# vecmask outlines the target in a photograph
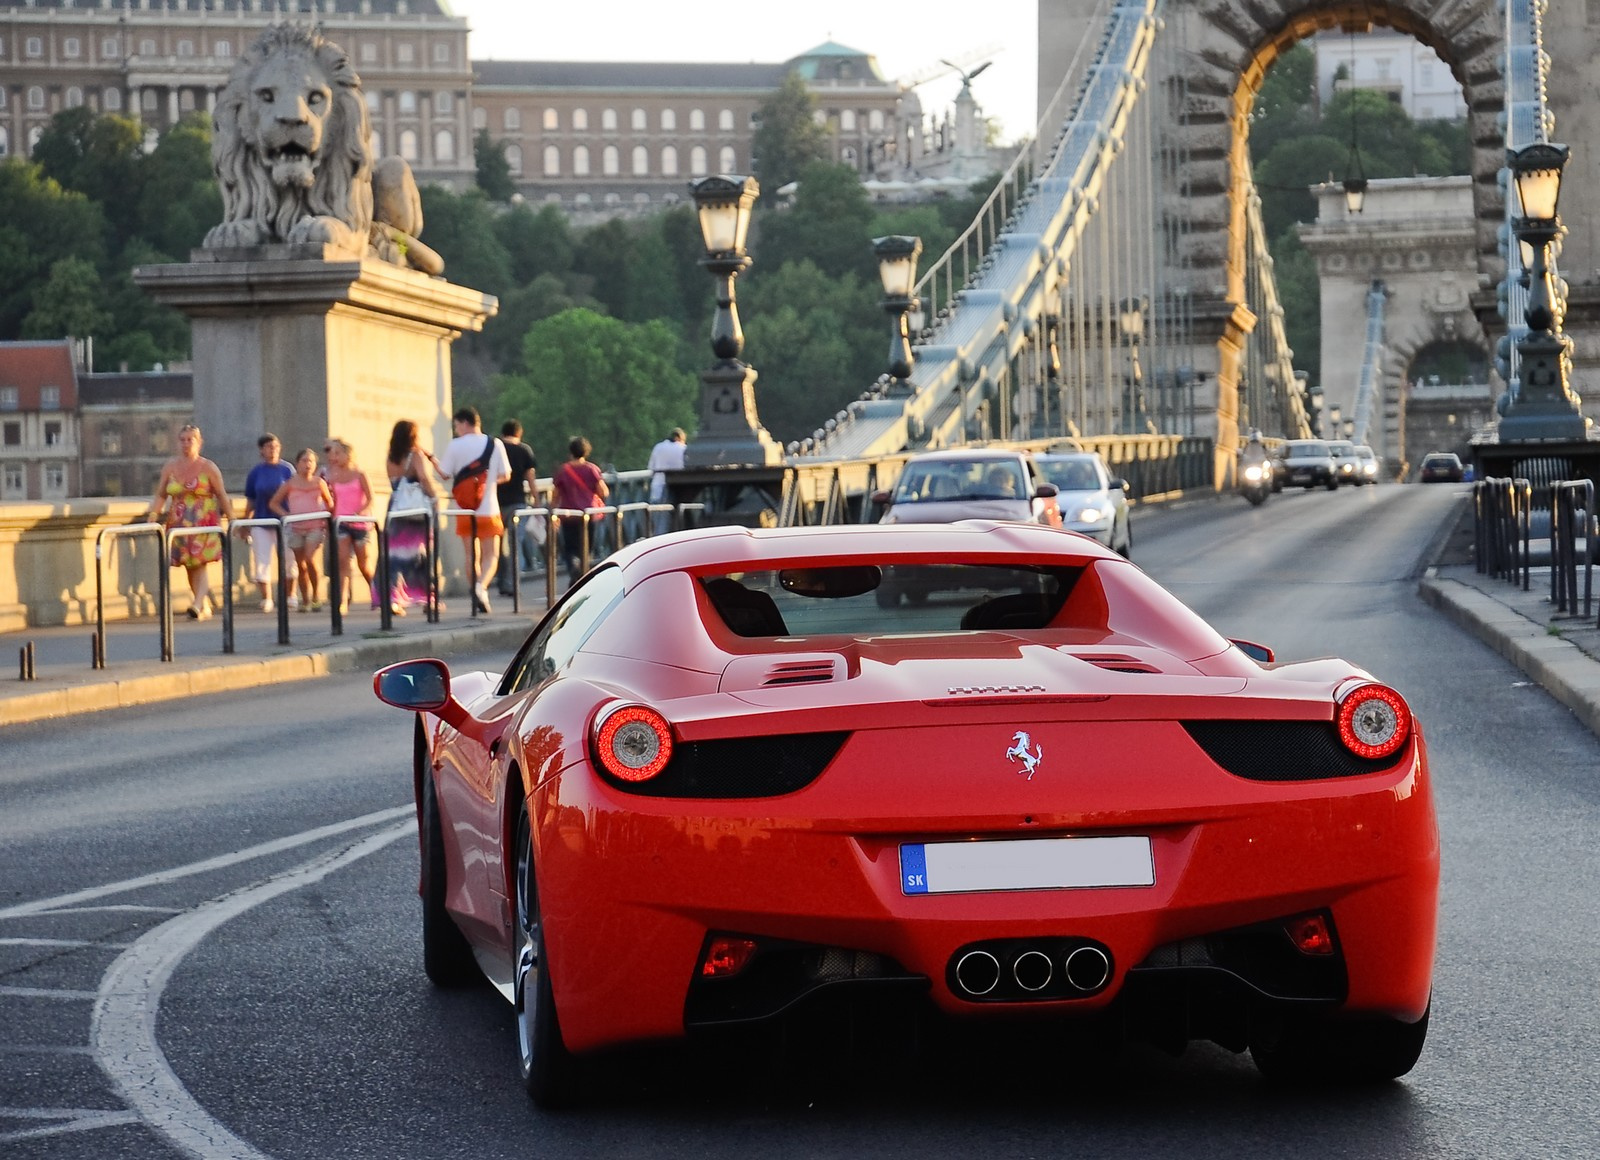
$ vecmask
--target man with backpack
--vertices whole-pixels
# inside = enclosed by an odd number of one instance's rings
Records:
[[[486,588],[494,577],[499,563],[499,541],[503,528],[496,487],[510,480],[512,472],[503,444],[481,430],[481,419],[475,407],[458,408],[453,417],[454,438],[436,462],[436,472],[452,486],[452,507],[476,514],[457,516],[457,531],[470,565],[475,547],[477,568],[472,594],[474,611],[487,615],[491,611]]]

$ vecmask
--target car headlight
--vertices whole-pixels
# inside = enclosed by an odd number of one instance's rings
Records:
[[[1074,522],[1087,523],[1099,522],[1108,513],[1098,506],[1089,505],[1078,509],[1074,517]]]

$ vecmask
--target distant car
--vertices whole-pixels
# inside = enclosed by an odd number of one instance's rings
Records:
[[[1094,452],[1037,454],[1034,458],[1043,480],[1055,485],[1064,528],[1088,535],[1125,557],[1131,557],[1131,528],[1127,495],[1129,486],[1126,480],[1111,475],[1101,456]]]
[[[949,523],[965,519],[1011,520],[1060,527],[1063,523],[1055,485],[1044,480],[1032,456],[1025,452],[995,448],[963,448],[920,453],[907,460],[892,491],[875,493],[873,500],[887,506],[879,522],[885,524]]]
[[[1328,443],[1334,462],[1334,476],[1338,484],[1359,485],[1365,481],[1361,474],[1361,463],[1355,443],[1345,440],[1338,440]]]
[[[1358,484],[1377,484],[1379,477],[1379,464],[1375,452],[1368,445],[1358,445],[1356,449],[1359,460]]]
[[[1308,489],[1318,486],[1334,491],[1338,485],[1331,445],[1323,440],[1295,440],[1283,445],[1283,483],[1287,486],[1298,486]]]
[[[452,671],[441,660],[408,659],[375,673],[375,693],[408,715],[394,727],[395,782],[415,795],[422,969],[440,987],[492,983],[512,1017],[449,1018],[403,985],[388,1010],[396,1039],[452,1059],[482,1052],[490,1031],[516,1043],[520,1082],[542,1106],[579,1100],[592,1079],[584,1062],[614,1047],[720,1034],[722,1067],[747,1066],[740,1030],[814,1031],[876,1060],[881,1050],[851,1017],[891,1005],[924,1022],[1033,1028],[1059,1052],[1099,1051],[1073,1025],[1180,1047],[1192,1037],[1251,1052],[1262,1072],[1291,1079],[1386,1080],[1411,1070],[1427,1037],[1438,909],[1439,846],[1425,738],[1401,694],[1345,659],[1274,663],[1270,649],[1224,638],[1138,568],[1084,537],[1029,524],[974,521],[952,526],[712,528],[641,540],[612,555],[558,600],[500,672]],[[883,610],[873,598],[884,572],[971,570],[962,598]]]
[[[1464,477],[1464,465],[1457,454],[1436,452],[1427,454],[1422,461],[1419,473],[1419,482],[1462,482]]]

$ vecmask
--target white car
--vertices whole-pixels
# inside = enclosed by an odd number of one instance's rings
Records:
[[[1361,485],[1365,480],[1361,473],[1361,463],[1355,443],[1345,440],[1329,441],[1329,445],[1333,460],[1334,477],[1337,484]]]
[[[1055,485],[1064,528],[1086,534],[1125,557],[1131,557],[1132,538],[1127,495],[1130,486],[1125,480],[1111,475],[1100,455],[1094,452],[1035,454],[1034,459],[1044,480]]]
[[[1379,464],[1375,452],[1369,446],[1360,445],[1356,447],[1359,464],[1357,483],[1362,484],[1376,484],[1379,479]]]

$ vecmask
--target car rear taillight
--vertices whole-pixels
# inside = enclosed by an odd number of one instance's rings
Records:
[[[1335,949],[1332,934],[1327,918],[1321,912],[1295,917],[1284,922],[1283,927],[1291,942],[1301,954],[1312,956],[1324,956],[1333,954]]]
[[[660,774],[672,757],[673,745],[670,723],[655,710],[639,705],[623,705],[597,721],[595,740],[596,755],[606,772],[623,781],[636,783],[646,781]]]
[[[1381,759],[1396,753],[1406,741],[1411,730],[1411,714],[1403,698],[1395,691],[1385,686],[1374,684],[1360,684],[1339,699],[1337,721],[1340,740],[1349,751],[1359,757],[1369,759]]]
[[[746,938],[714,936],[709,940],[700,970],[701,978],[726,978],[740,973],[754,956],[757,946],[756,941]]]

